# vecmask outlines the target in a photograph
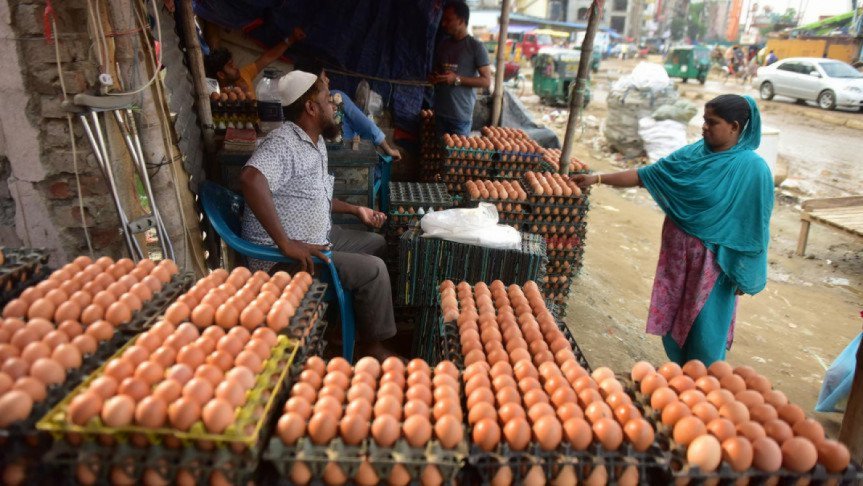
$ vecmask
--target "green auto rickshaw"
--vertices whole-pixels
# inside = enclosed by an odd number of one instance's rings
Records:
[[[680,78],[684,83],[691,79],[697,79],[701,84],[705,84],[710,67],[710,56],[711,52],[709,48],[701,45],[695,46],[680,46],[671,48],[665,58],[664,65],[666,71],[669,77],[674,78]]]
[[[550,47],[541,49],[535,58],[533,81],[534,94],[538,95],[542,103],[551,106],[568,104],[570,91],[575,84],[581,53],[577,50]],[[584,96],[584,107],[590,102],[589,79],[588,86]]]

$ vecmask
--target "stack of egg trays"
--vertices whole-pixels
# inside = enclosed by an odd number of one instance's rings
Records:
[[[503,439],[495,452],[487,452],[472,444],[464,479],[469,484],[489,484],[501,467],[509,467],[512,472],[512,484],[524,484],[524,480],[532,468],[539,466],[543,472],[546,482],[552,483],[566,466],[572,466],[578,485],[587,482],[593,469],[599,466],[605,467],[607,478],[607,484],[619,484],[626,470],[634,467],[638,474],[638,485],[666,484],[668,466],[666,457],[655,442],[646,452],[636,452],[629,443],[624,442],[617,451],[607,451],[595,442],[591,443],[585,451],[574,450],[568,443],[562,442],[555,451],[544,451],[533,440],[524,451],[513,451]]]
[[[438,322],[440,318],[440,310],[439,306],[424,306],[419,309],[419,319],[413,333],[412,354],[424,360],[428,363],[434,365],[440,361],[439,355],[441,347],[441,338],[439,333]]]
[[[381,480],[389,478],[393,467],[397,464],[404,466],[413,482],[419,481],[426,466],[433,465],[437,467],[443,479],[443,484],[452,484],[457,475],[461,472],[468,450],[466,435],[454,449],[446,449],[435,439],[431,439],[424,448],[411,447],[404,438],[399,438],[392,447],[381,447],[372,439],[367,439],[368,445],[368,460]]]
[[[329,305],[323,301],[328,285],[318,280],[314,280],[302,300],[288,326],[279,332],[297,343],[298,349],[294,362],[298,363],[304,361],[308,356],[321,355],[326,345],[325,335],[328,324],[324,316]]]
[[[589,202],[587,196],[582,196],[578,198],[569,198],[562,204],[533,201],[528,203],[531,210],[532,221],[543,223],[563,222],[572,223],[576,223],[584,221],[589,207]],[[529,200],[535,196],[528,196]]]
[[[521,284],[527,280],[542,281],[546,272],[545,240],[536,235],[522,233],[522,244],[520,250],[500,250],[431,238],[421,238],[419,229],[410,229],[400,238],[400,270],[397,303],[404,305],[433,305],[437,302],[440,282],[446,280],[474,282],[500,280],[508,285],[514,283]]]
[[[400,236],[407,228],[414,226],[425,213],[431,209],[438,211],[448,209],[456,206],[456,202],[446,189],[446,185],[439,183],[390,182],[390,211],[388,219],[388,233]]]
[[[804,473],[793,472],[783,468],[771,473],[752,468],[742,472],[735,471],[723,460],[717,470],[709,472],[688,464],[685,447],[675,442],[673,438],[673,428],[663,424],[660,412],[651,407],[649,398],[640,392],[639,383],[633,381],[627,374],[618,374],[617,378],[624,386],[625,390],[633,400],[633,404],[641,410],[645,419],[653,425],[656,432],[656,444],[665,456],[668,467],[666,471],[666,482],[686,481],[688,485],[718,485],[747,484],[761,485],[772,484],[819,484],[846,485],[859,484],[863,479],[863,468],[852,459],[847,469],[840,473],[830,473],[819,462],[811,471]]]
[[[420,168],[420,177],[423,182],[431,182],[435,181],[441,169],[443,156],[442,143],[438,138],[436,133],[434,117],[427,119],[423,118],[420,134],[421,153]]]
[[[54,445],[47,458],[48,462],[67,467],[74,467],[78,464],[95,464],[99,466],[94,472],[100,476],[99,483],[107,483],[112,466],[120,466],[134,479],[139,482],[147,468],[166,472],[165,480],[172,481],[180,469],[189,470],[199,483],[218,471],[234,484],[244,484],[256,473],[262,453],[288,393],[285,382],[299,349],[298,343],[280,334],[278,340],[257,379],[255,386],[247,393],[247,401],[242,405],[233,425],[220,435],[207,432],[199,420],[186,432],[168,428],[151,429],[133,425],[114,428],[105,426],[99,421],[82,426],[74,425],[66,421],[66,411],[70,402],[89,387],[90,383],[104,373],[104,365],[92,374],[39,421],[36,428],[54,435]],[[128,445],[129,456],[124,457],[117,453],[120,445]],[[137,340],[132,339],[112,356],[119,356]]]
[[[83,357],[81,367],[67,371],[64,383],[48,386],[46,398],[33,406],[31,413],[26,419],[10,424],[6,429],[0,429],[0,441],[4,438],[28,438],[38,435],[35,425],[44,415],[78,386],[87,376],[111,357],[132,337],[131,329],[142,329],[153,324],[169,304],[188,289],[194,279],[191,274],[178,274],[139,310],[133,314],[131,320],[117,327],[111,339],[101,342],[93,353]]]
[[[18,297],[25,289],[40,282],[49,275],[50,270],[46,265],[49,258],[47,250],[41,249],[19,248],[4,248],[0,247],[0,251],[5,257],[4,265],[0,265],[0,309],[13,299]]]

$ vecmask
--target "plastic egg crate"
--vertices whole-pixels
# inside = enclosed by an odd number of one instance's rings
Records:
[[[669,462],[668,474],[675,479],[689,480],[691,484],[718,483],[729,484],[747,481],[751,484],[768,484],[777,480],[783,483],[830,484],[854,484],[863,478],[863,471],[858,464],[849,460],[847,447],[825,438],[823,428],[814,420],[806,419],[803,410],[788,402],[783,393],[770,387],[769,382],[749,366],[733,368],[725,362],[715,362],[707,369],[699,360],[691,360],[683,368],[673,363],[666,363],[657,371],[647,362],[638,362],[627,378],[629,393],[640,403],[645,413],[656,424],[658,441]],[[844,461],[845,467],[831,465],[834,471],[828,471],[824,462]],[[716,444],[721,444],[720,456],[712,457]],[[796,441],[796,452],[787,443],[792,437]],[[811,468],[805,469],[804,460],[812,460]],[[829,446],[822,451],[816,441]]]
[[[167,417],[163,426],[151,428],[136,424],[113,427],[106,425],[99,413],[88,419],[84,425],[77,425],[71,422],[69,415],[70,406],[75,399],[89,390],[94,381],[106,374],[106,369],[114,360],[123,357],[126,350],[134,345],[143,334],[130,341],[109,360],[48,413],[37,425],[39,430],[50,432],[58,442],[74,437],[76,441],[82,438],[87,441],[102,440],[107,436],[115,443],[133,442],[144,447],[165,445],[172,448],[195,447],[204,450],[211,450],[214,446],[218,448],[228,448],[237,454],[248,449],[255,455],[264,444],[265,423],[275,414],[285,380],[298,349],[298,344],[280,334],[273,345],[268,359],[262,363],[262,369],[256,374],[243,395],[245,400],[233,410],[233,418],[220,433],[209,432],[200,418],[193,422],[187,430],[180,430],[172,427]],[[153,386],[163,382],[158,380]]]
[[[275,467],[281,477],[298,484],[322,481],[327,484],[341,484],[352,479],[358,484],[375,484],[388,478],[401,485],[418,480],[428,474],[436,474],[440,480],[448,482],[459,472],[467,450],[461,419],[461,397],[458,388],[458,371],[453,364],[440,364],[433,370],[423,361],[415,358],[406,366],[396,358],[390,358],[381,364],[371,358],[363,358],[353,367],[340,357],[326,362],[313,356],[308,360],[300,374],[294,376],[289,399],[263,457]],[[432,405],[437,403],[439,394],[441,402],[449,398],[448,406],[434,413]],[[458,417],[444,424],[443,417],[453,413],[452,407],[457,407]],[[425,388],[425,393],[413,393],[414,388]],[[332,410],[335,406],[343,407],[338,413]],[[369,387],[369,379],[375,383],[375,389]],[[319,375],[322,365],[324,376]]]
[[[163,445],[140,447],[130,442],[117,443],[111,446],[104,446],[96,441],[86,441],[76,444],[58,440],[45,457],[45,462],[53,466],[50,470],[57,470],[66,476],[73,477],[82,484],[246,484],[257,476],[260,459],[245,451],[239,454],[227,448],[203,449],[192,447],[171,448]]]
[[[20,248],[12,248],[0,247],[0,255],[4,259],[0,269],[0,290],[3,294],[2,299],[3,306],[10,297],[9,296],[44,278],[46,269],[44,268],[50,257],[46,249]]]
[[[424,306],[417,309],[419,317],[413,331],[413,340],[411,354],[425,360],[430,363],[435,363],[441,361],[441,350],[443,347],[443,338],[440,333],[439,321],[440,319],[440,311],[439,306]]]
[[[0,430],[0,437],[18,438],[36,435],[35,423],[64,398],[90,374],[127,342],[131,336],[129,329],[142,328],[152,322],[164,309],[167,304],[188,288],[192,274],[177,275],[137,311],[135,311],[127,322],[121,323],[111,330],[110,335],[101,339],[94,338],[96,343],[92,351],[81,353],[80,366],[65,368],[63,381],[45,386],[45,395],[43,399],[33,402],[31,410],[26,418],[13,422]],[[5,322],[0,325],[0,330],[8,325]],[[71,345],[76,345],[73,339]]]
[[[589,206],[586,198],[583,198],[579,204],[575,206],[565,205],[552,205],[537,203],[532,203],[527,206],[530,208],[530,213],[526,220],[529,223],[558,223],[571,224],[580,223],[585,221]]]
[[[545,223],[547,222],[525,222],[525,230],[530,233],[535,234],[542,235],[546,237],[556,237],[560,238],[567,237],[578,237],[583,239],[586,234],[586,222],[571,223],[557,222]]]
[[[528,194],[528,202],[541,205],[553,205],[579,208],[587,202],[586,192],[582,192],[572,181],[568,181],[566,176],[562,176],[553,172],[527,172],[521,182],[522,186]],[[540,182],[544,180],[553,189],[559,185],[561,194],[556,194],[543,189],[542,194],[538,193],[531,183],[534,179]],[[562,187],[564,183],[568,186],[566,188]],[[572,193],[567,195],[567,191]]]

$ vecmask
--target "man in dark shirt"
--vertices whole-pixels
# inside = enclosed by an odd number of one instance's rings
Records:
[[[444,133],[468,135],[471,129],[473,111],[476,100],[475,88],[489,88],[491,84],[491,72],[489,59],[485,46],[467,33],[467,27],[470,13],[467,5],[462,1],[454,1],[445,6],[441,22],[441,28],[446,35],[440,42],[435,51],[433,71],[428,80],[434,85],[434,104],[436,128],[439,135]]]

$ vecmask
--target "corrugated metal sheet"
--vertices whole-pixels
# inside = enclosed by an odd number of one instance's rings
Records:
[[[176,24],[173,16],[163,8],[159,8],[159,12],[163,38],[161,43],[162,61],[166,69],[165,85],[169,108],[175,116],[174,128],[179,140],[179,147],[182,154],[184,167],[190,175],[190,189],[197,194],[198,183],[204,180],[204,151],[202,135],[195,104],[194,89],[184,50],[182,50]]]

